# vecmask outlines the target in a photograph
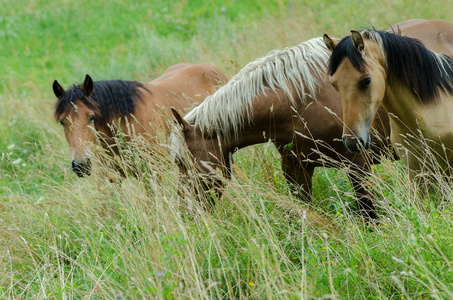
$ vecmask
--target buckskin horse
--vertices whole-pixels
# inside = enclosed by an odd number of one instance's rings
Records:
[[[79,177],[90,175],[91,167],[92,145],[98,143],[112,156],[118,155],[118,149],[115,145],[116,126],[120,132],[127,133],[126,140],[134,136],[141,136],[157,146],[159,142],[158,137],[162,130],[165,136],[168,129],[167,120],[171,112],[170,107],[182,112],[191,106],[204,100],[206,96],[213,94],[218,86],[227,80],[224,74],[216,67],[206,64],[178,64],[167,69],[162,76],[148,83],[142,83],[135,81],[113,80],[94,82],[88,74],[81,85],[75,85],[66,90],[55,80],[53,84],[53,90],[57,99],[54,115],[57,121],[63,126],[66,139],[71,150],[72,158],[72,169]]]
[[[343,106],[344,125],[343,130],[343,142],[349,151],[358,152],[363,148],[367,149],[370,144],[369,128],[381,104],[390,115],[391,141],[395,146],[398,156],[406,163],[411,179],[421,171],[440,171],[450,175],[453,156],[453,59],[453,24],[438,20],[413,20],[394,25],[394,31],[382,31],[371,29],[351,31],[351,35],[338,42],[325,35],[324,39],[327,46],[332,52],[328,68],[330,79],[340,95]]]
[[[273,52],[248,64],[225,85],[182,118],[177,111],[173,111],[177,124],[172,131],[169,140],[172,155],[179,166],[181,171],[180,193],[184,193],[184,188],[196,194],[212,192],[220,196],[224,182],[223,178],[231,175],[230,155],[237,149],[271,140],[275,145],[281,155],[283,172],[294,193],[306,200],[311,199],[313,173],[315,168],[321,166],[346,169],[351,183],[355,191],[359,210],[365,219],[376,218],[376,211],[371,196],[362,183],[369,171],[370,163],[376,163],[381,149],[386,149],[389,124],[387,115],[382,108],[374,122],[375,134],[371,146],[377,155],[372,157],[347,151],[338,138],[342,131],[342,111],[339,95],[326,79],[326,66],[330,53],[323,42],[323,38],[315,38],[296,46]],[[218,167],[222,176],[218,176]]]

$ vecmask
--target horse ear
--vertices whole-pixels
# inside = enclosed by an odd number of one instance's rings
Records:
[[[363,38],[361,34],[357,31],[353,30],[351,30],[351,36],[354,46],[359,52],[363,52],[365,46],[364,45]]]
[[[339,40],[335,40],[331,38],[326,34],[324,34],[323,37],[324,43],[325,43],[327,48],[332,52],[338,44],[339,42]]]
[[[183,131],[186,132],[190,127],[190,126],[182,117],[177,110],[175,110],[172,106],[171,110],[174,118],[175,118],[176,122],[174,122],[178,125],[181,125],[183,127]]]
[[[56,79],[53,83],[53,90],[56,97],[59,98],[65,93],[65,89],[59,84],[57,80]]]
[[[85,78],[84,83],[82,85],[82,90],[85,96],[88,97],[90,96],[93,90],[93,81],[91,77],[87,74]]]

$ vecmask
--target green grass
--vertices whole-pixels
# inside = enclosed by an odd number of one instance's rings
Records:
[[[143,173],[139,179],[126,179],[122,184],[113,184],[94,174],[91,180],[78,179],[70,169],[70,154],[61,129],[52,118],[54,97],[50,86],[55,78],[65,87],[82,80],[87,72],[96,80],[115,78],[147,81],[160,75],[167,67],[180,62],[205,62],[217,65],[231,77],[246,64],[271,50],[293,45],[324,33],[339,37],[348,34],[349,30],[373,24],[379,28],[410,18],[452,18],[445,2],[369,1],[294,1],[290,17],[287,1],[115,1],[8,1],[0,9],[0,66],[2,70],[0,95],[0,299],[33,299],[112,298],[123,295],[125,299],[156,298],[164,299],[219,298],[277,299],[313,298],[370,299],[453,298],[453,278],[452,191],[449,182],[438,183],[440,195],[424,199],[410,183],[401,162],[386,161],[376,167],[370,179],[378,199],[377,204],[381,217],[379,225],[364,225],[356,214],[353,193],[344,171],[318,168],[315,173],[313,206],[301,203],[290,194],[280,170],[279,157],[273,146],[266,144],[241,150],[235,156],[235,176],[227,185],[224,196],[210,214],[198,211],[188,215],[180,210],[181,203],[176,196],[178,171],[166,155],[148,165],[154,173]],[[219,8],[223,5],[227,9],[224,18]]]
[[[51,79],[60,78],[80,81],[81,77],[72,77],[88,71],[98,76],[133,76],[135,71],[140,72],[154,70],[160,63],[168,66],[168,62],[158,59],[140,68],[133,64],[117,62],[124,56],[136,56],[138,51],[144,51],[152,57],[155,53],[148,51],[147,47],[156,48],[167,47],[166,43],[175,41],[178,47],[185,48],[187,42],[199,33],[201,24],[215,20],[229,24],[234,23],[238,26],[248,26],[256,16],[267,14],[271,11],[278,11],[279,5],[277,1],[228,1],[224,3],[217,1],[157,1],[153,2],[141,1],[84,1],[75,2],[67,1],[6,1],[0,21],[2,43],[0,45],[1,67],[3,71],[2,89],[20,89],[16,85],[32,84],[42,89],[50,87]],[[116,68],[111,64],[121,64],[120,68],[110,71],[109,68]],[[226,8],[225,16],[222,18],[221,5]],[[158,40],[149,40],[154,34]],[[173,57],[176,61],[182,57]]]

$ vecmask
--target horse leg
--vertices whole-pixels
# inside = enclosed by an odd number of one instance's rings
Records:
[[[311,203],[312,187],[312,178],[314,170],[314,166],[310,164],[302,164],[299,159],[295,156],[291,154],[286,154],[282,153],[282,170],[287,181],[290,186],[292,193],[303,200]]]
[[[367,190],[365,186],[365,182],[371,173],[367,167],[354,166],[353,168],[349,169],[347,173],[351,184],[354,189],[355,193],[357,206],[363,218],[367,221],[377,218],[377,214],[376,209],[373,203],[374,196],[371,192]]]

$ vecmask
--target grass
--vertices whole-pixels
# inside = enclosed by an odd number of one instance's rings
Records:
[[[92,181],[76,178],[70,169],[70,155],[60,127],[52,118],[53,95],[50,86],[55,78],[65,87],[81,81],[88,72],[95,80],[116,78],[146,81],[158,76],[168,67],[179,62],[206,62],[218,66],[231,76],[247,63],[274,49],[297,44],[309,38],[324,34],[341,37],[351,29],[373,24],[379,28],[410,18],[437,18],[450,20],[443,1],[417,3],[368,1],[293,2],[290,16],[287,1],[222,2],[218,1],[115,2],[95,1],[7,1],[1,5],[0,66],[3,71],[0,92],[0,298],[19,299],[125,298],[196,299],[205,298],[292,299],[296,298],[387,299],[452,298],[453,288],[452,190],[449,182],[439,181],[439,196],[424,199],[409,182],[401,162],[385,161],[374,169],[371,177],[381,218],[379,225],[364,225],[356,215],[352,190],[343,171],[316,169],[313,206],[306,205],[291,196],[279,168],[278,153],[268,144],[243,149],[235,155],[235,177],[228,183],[224,196],[211,213],[196,212],[188,215],[180,210],[180,203],[176,196],[178,170],[164,154],[158,161],[149,161],[149,169],[162,175],[159,180],[147,172],[114,185],[94,173]],[[219,9],[223,4],[226,8],[225,17]]]

